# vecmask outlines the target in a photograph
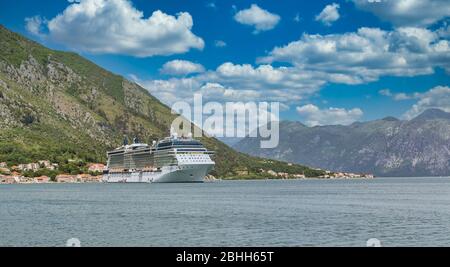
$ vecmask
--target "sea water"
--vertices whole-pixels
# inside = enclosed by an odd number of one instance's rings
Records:
[[[365,246],[368,239],[377,238],[383,246],[450,246],[450,178],[378,178],[371,180],[275,180],[253,181],[223,181],[200,184],[56,184],[0,185],[0,246],[65,246],[67,241],[72,238],[80,241],[81,246]]]

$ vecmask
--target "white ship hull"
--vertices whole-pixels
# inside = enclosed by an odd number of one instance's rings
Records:
[[[168,166],[162,167],[161,171],[141,172],[142,171],[136,172],[109,173],[103,175],[103,181],[110,183],[199,183],[204,182],[204,179],[208,173],[213,168],[214,164],[182,164],[184,165],[172,166]]]
[[[207,150],[199,141],[189,138],[183,138],[179,139],[175,136],[171,136],[150,146],[135,141],[132,145],[124,145],[114,150],[107,153],[108,159],[107,168],[103,177],[103,182],[114,183],[184,183],[203,182],[205,177],[213,168],[215,163],[211,158],[212,152]]]

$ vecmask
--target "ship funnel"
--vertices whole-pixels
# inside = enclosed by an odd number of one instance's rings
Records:
[[[133,144],[138,144],[139,143],[139,139],[136,137],[134,137],[133,140]]]

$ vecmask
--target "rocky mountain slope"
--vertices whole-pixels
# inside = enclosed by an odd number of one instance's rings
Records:
[[[60,162],[75,158],[88,162],[102,162],[106,160],[105,152],[121,144],[124,134],[147,142],[167,136],[170,125],[175,115],[171,114],[170,109],[159,101],[138,85],[105,70],[76,54],[51,50],[12,32],[0,25],[0,162],[5,161],[11,164],[25,163],[45,159]],[[221,177],[235,177],[245,169],[249,176],[258,177],[260,169],[281,169],[292,173],[301,171],[310,176],[320,175],[321,172],[297,165],[291,166],[282,162],[251,157],[237,152],[215,139],[206,137],[201,140],[208,148],[215,151],[217,166],[214,175]]]
[[[252,155],[293,162],[301,164],[339,171],[374,173],[379,176],[450,176],[450,113],[435,109],[431,109],[409,121],[403,121],[390,117],[380,120],[362,123],[358,122],[348,126],[330,126],[308,127],[298,122],[281,122],[280,127],[280,145],[274,149],[260,149],[258,139],[246,138],[234,146],[238,150]]]

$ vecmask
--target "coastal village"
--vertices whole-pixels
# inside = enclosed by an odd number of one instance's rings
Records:
[[[0,184],[34,184],[57,183],[102,183],[102,173],[106,166],[101,163],[91,163],[87,164],[87,173],[77,174],[59,174],[52,178],[44,175],[33,177],[31,177],[25,173],[36,173],[41,170],[56,171],[60,166],[47,160],[42,160],[37,162],[32,163],[15,165],[10,167],[6,162],[0,162]],[[316,178],[329,179],[370,179],[375,177],[370,174],[362,174],[343,172],[336,172],[326,171],[325,174]],[[265,174],[269,177],[274,177],[280,179],[308,179],[304,174],[293,174],[282,172],[276,172],[272,170],[262,170],[261,168],[260,172]],[[236,172],[240,176],[248,175],[248,170],[240,170]],[[216,178],[209,175],[206,180],[216,180]]]
[[[325,171],[325,174],[318,177],[316,178],[325,179],[371,179],[375,178],[374,175],[370,174],[362,174],[346,172],[337,172]],[[276,177],[282,179],[307,179],[307,177],[303,174],[291,174],[284,172],[276,172],[272,170],[270,170],[266,171],[261,169],[260,171],[263,173],[267,173],[268,175],[272,177]]]
[[[33,163],[15,165],[10,167],[4,162],[0,162],[0,184],[29,184],[40,183],[38,184],[47,183],[98,183],[102,182],[102,173],[106,165],[99,163],[91,163],[87,165],[87,169],[88,173],[76,174],[73,175],[69,174],[59,174],[52,178],[44,175],[35,177],[30,177],[30,175],[25,175],[25,173],[36,173],[41,170],[55,171],[60,166],[56,163],[52,163],[48,160],[44,160]]]

